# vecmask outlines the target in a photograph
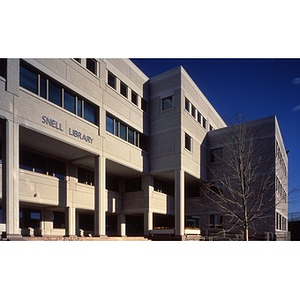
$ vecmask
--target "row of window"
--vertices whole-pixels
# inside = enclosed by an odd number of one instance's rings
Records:
[[[147,151],[147,137],[134,129],[118,119],[111,115],[107,113],[106,118],[106,131],[113,134],[118,137],[142,149],[143,150]]]
[[[198,111],[197,110],[194,105],[192,105],[190,101],[186,98],[185,99],[185,109],[191,116],[196,119],[201,126],[205,129],[207,129],[208,122],[207,121],[202,114]],[[209,129],[210,131],[214,129],[210,124]]]
[[[64,86],[50,78],[51,77],[46,76],[31,66],[30,66],[21,60],[20,67],[20,86],[51,102],[88,121],[96,125],[99,125],[99,119],[98,114],[99,108],[95,105],[90,102]]]
[[[87,58],[86,61],[86,63],[85,67],[94,74],[97,75],[98,69],[98,63],[96,59],[92,58]],[[82,62],[81,58],[75,58],[73,59],[80,63]]]
[[[282,230],[286,231],[287,229],[287,219],[280,214],[276,212],[276,229],[278,230]]]
[[[111,87],[117,91],[117,80],[120,80],[120,91],[119,91],[121,95],[128,99],[129,95],[129,88],[124,82],[117,78],[114,74],[109,71],[108,70],[107,77],[107,84]],[[138,95],[136,92],[131,89],[131,98],[130,100],[134,105],[139,106],[138,99]],[[141,97],[141,109],[146,112],[148,112],[148,103],[145,99]]]
[[[61,180],[64,180],[66,175],[66,165],[64,162],[40,155],[21,149],[20,152],[20,168],[23,169],[47,175],[56,177]]]
[[[283,158],[282,153],[279,146],[278,142],[276,140],[276,146],[275,150],[276,154],[276,157],[280,170],[281,168],[285,177],[287,172],[285,162]]]
[[[275,182],[275,188],[276,192],[280,195],[284,202],[288,201],[287,200],[287,194],[280,181],[276,175]]]

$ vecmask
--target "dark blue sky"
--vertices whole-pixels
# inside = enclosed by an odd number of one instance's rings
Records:
[[[286,148],[289,151],[289,192],[299,187],[300,183],[300,83],[300,59],[131,59],[149,78],[177,66],[181,64],[225,121],[231,120],[236,112],[238,112],[248,119],[257,119],[276,114]],[[290,194],[289,205],[289,212],[293,212],[300,211],[300,192]]]

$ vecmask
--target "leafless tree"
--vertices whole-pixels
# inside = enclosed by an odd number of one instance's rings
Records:
[[[208,165],[209,181],[201,181],[201,187],[207,198],[227,220],[229,225],[227,231],[231,232],[239,228],[243,231],[243,237],[245,241],[249,240],[249,229],[255,232],[260,224],[270,224],[270,218],[274,217],[275,206],[284,204],[286,197],[275,197],[276,174],[282,172],[278,170],[283,166],[275,163],[277,161],[274,147],[274,139],[270,139],[264,132],[257,132],[265,129],[255,126],[251,126],[251,123],[243,123],[239,117],[237,124],[230,126],[225,135],[220,132],[219,136],[215,137],[215,144],[216,148],[210,152],[210,159],[211,163]],[[270,147],[274,150],[270,152]],[[287,176],[282,176],[282,178],[287,178]]]

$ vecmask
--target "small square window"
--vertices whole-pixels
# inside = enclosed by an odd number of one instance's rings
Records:
[[[88,70],[89,70],[96,75],[97,73],[97,61],[95,59],[87,58],[86,62],[86,66]]]
[[[115,89],[116,89],[116,76],[109,72],[108,73],[108,85]]]
[[[120,92],[123,96],[127,98],[128,96],[128,88],[126,84],[121,81]]]
[[[162,100],[162,110],[172,109],[171,108],[173,107],[173,103],[172,96],[164,98]]]
[[[136,105],[138,105],[138,95],[133,91],[132,90],[131,97],[131,102],[135,104]]]
[[[189,150],[190,152],[192,149],[192,138],[187,134],[185,134],[185,149]]]

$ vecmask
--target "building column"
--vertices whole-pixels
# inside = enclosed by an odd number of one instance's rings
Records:
[[[182,170],[176,170],[175,173],[175,235],[178,236],[183,236],[184,234],[184,225],[185,210],[184,185],[184,171]]]
[[[70,236],[75,236],[76,234],[76,226],[75,228],[76,222],[76,209],[73,207],[67,206],[65,209],[66,222],[65,229],[66,230],[65,235],[69,237]]]
[[[20,235],[19,224],[19,124],[14,123],[8,120],[7,119],[5,129],[5,150],[3,162],[3,180],[3,194],[5,211],[6,231],[8,237],[16,235]]]
[[[106,159],[102,156],[96,156],[95,159],[95,170],[94,174],[95,180],[95,201],[94,224],[94,228],[95,236],[106,236],[106,207],[105,203],[106,199],[105,186],[106,168],[105,163],[106,165]]]
[[[125,214],[118,214],[118,235],[123,237],[126,236],[126,218]]]
[[[153,212],[149,211],[148,212],[144,212],[144,236],[148,236],[149,235],[149,231],[153,229]]]

